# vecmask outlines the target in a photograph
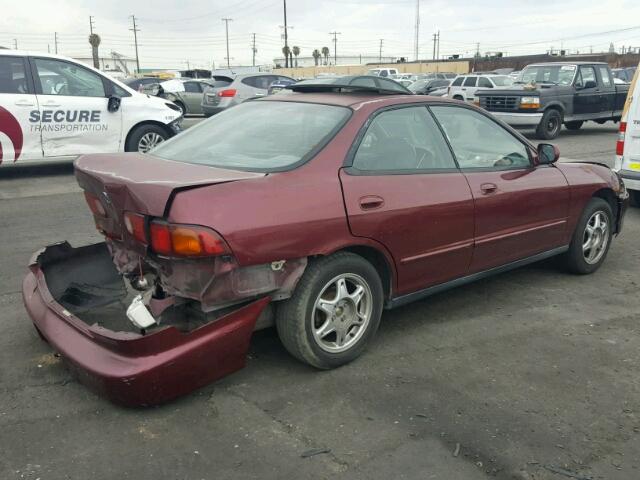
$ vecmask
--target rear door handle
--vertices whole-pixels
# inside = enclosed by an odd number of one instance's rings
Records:
[[[384,205],[384,199],[376,195],[369,195],[360,198],[359,203],[361,210],[371,210],[379,208]]]
[[[484,183],[482,184],[481,184],[480,188],[483,194],[487,194],[494,193],[497,189],[497,185],[493,183]]]

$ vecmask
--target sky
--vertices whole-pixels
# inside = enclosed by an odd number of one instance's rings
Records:
[[[209,68],[226,64],[225,24],[221,18],[229,18],[229,46],[232,65],[250,65],[252,61],[252,33],[256,34],[256,64],[272,64],[274,58],[282,55],[283,0],[148,0],[144,2],[125,0],[22,0],[0,0],[0,46],[13,48],[16,41],[20,50],[54,51],[54,32],[58,32],[58,53],[68,56],[89,56],[91,51],[88,43],[89,15],[94,17],[95,31],[103,38],[99,54],[108,56],[111,51],[135,57],[131,15],[135,15],[138,26],[139,57],[142,68]],[[451,54],[473,55],[479,42],[481,53],[501,51],[508,55],[546,52],[551,48],[582,52],[607,51],[611,42],[617,50],[624,46],[640,47],[640,0],[494,0],[487,2],[464,0],[420,0],[419,58],[431,59],[433,55],[432,35],[440,30],[440,55],[445,58]],[[415,59],[414,46],[417,0],[288,0],[287,7],[290,46],[299,45],[302,56],[310,56],[315,48],[329,47],[333,55],[333,43],[329,32],[337,31],[337,55],[379,56],[380,39],[383,39],[383,55]]]

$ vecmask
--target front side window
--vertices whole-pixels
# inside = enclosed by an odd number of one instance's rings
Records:
[[[288,168],[304,160],[317,149],[321,147],[349,118],[351,110],[344,107],[305,103],[269,101],[243,103],[216,115],[209,120],[192,127],[168,141],[161,144],[151,152],[155,156],[181,162],[199,164],[223,168],[256,171],[268,171]]]
[[[452,156],[437,125],[425,106],[415,106],[385,111],[377,115],[368,127],[355,155],[352,166],[359,171],[412,171],[450,169],[457,168]]]
[[[470,109],[451,106],[437,106],[430,107],[444,131],[457,159],[459,166],[463,169],[473,169],[480,168],[502,170],[500,169],[526,168],[530,166],[530,161],[527,147],[510,133],[498,124],[482,114]]]
[[[49,95],[76,96],[85,97],[105,97],[105,92],[102,78],[96,73],[72,63],[51,59],[44,59],[36,58],[35,64],[43,95]]]
[[[584,88],[588,82],[592,82],[596,83],[596,76],[595,71],[593,67],[586,67],[582,66],[584,67],[580,67],[577,79],[576,80],[576,87],[580,87]]]
[[[477,77],[467,77],[464,82],[463,86],[468,87],[476,87]]]
[[[197,82],[185,82],[184,84],[185,92],[190,93],[201,93],[200,84]]]
[[[25,94],[29,93],[25,74],[24,62],[22,57],[10,56],[0,56],[0,94]]]

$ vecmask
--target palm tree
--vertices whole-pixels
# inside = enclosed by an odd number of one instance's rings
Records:
[[[92,48],[92,52],[93,62],[94,68],[99,69],[99,59],[98,48],[101,42],[100,36],[96,34],[91,34],[89,37],[89,42]]]
[[[291,49],[287,46],[286,46],[282,48],[282,52],[285,58],[285,68],[288,68],[289,66],[289,57],[291,53]]]
[[[327,65],[328,65],[328,59],[330,52],[329,48],[325,46],[326,47],[322,47],[322,55],[323,55],[325,59],[324,64]]]
[[[319,64],[319,60],[321,56],[321,54],[319,50],[315,48],[312,54],[313,58],[314,58],[315,66],[318,66]]]
[[[300,53],[300,48],[297,46],[293,46],[292,51],[292,53],[295,57],[295,67],[298,67],[298,57]]]

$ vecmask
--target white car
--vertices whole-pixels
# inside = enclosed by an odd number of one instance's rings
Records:
[[[82,154],[133,151],[145,152],[154,146],[177,133],[182,115],[178,107],[167,100],[138,93],[117,80],[72,59],[57,55],[21,52],[16,50],[0,50],[0,165],[19,163],[72,159]]]
[[[372,69],[368,70],[367,75],[371,75],[375,76],[386,77],[394,76],[399,74],[398,70],[395,68],[374,68],[376,69]]]
[[[508,87],[512,85],[514,80],[507,75],[485,74],[466,74],[457,76],[452,82],[449,88],[448,97],[458,100],[465,101],[470,103],[474,101],[475,92],[479,90]]]
[[[631,204],[640,208],[640,68],[638,68],[631,82],[629,91],[621,119],[619,130],[619,136],[616,147],[616,155],[614,168],[623,180],[630,194]]]

